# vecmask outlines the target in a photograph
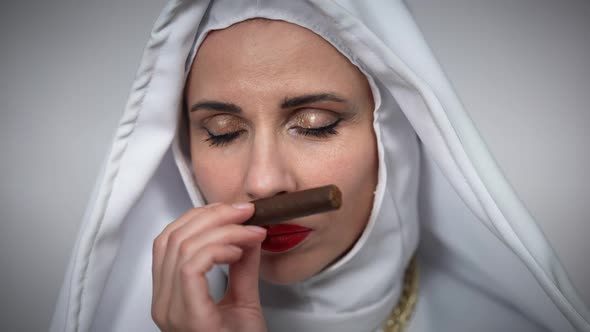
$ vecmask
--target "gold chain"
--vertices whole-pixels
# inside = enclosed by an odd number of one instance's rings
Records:
[[[418,292],[419,276],[418,266],[414,255],[406,269],[404,276],[404,283],[402,293],[398,302],[392,311],[389,317],[383,327],[386,332],[404,332],[413,313],[416,305]]]

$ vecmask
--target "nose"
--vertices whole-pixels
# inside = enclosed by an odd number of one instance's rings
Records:
[[[260,139],[251,146],[250,162],[248,166],[244,185],[245,191],[249,199],[253,200],[263,198],[271,197],[280,194],[297,190],[297,185],[294,174],[288,159],[288,151],[281,150],[279,146],[274,142],[267,138],[266,140]]]

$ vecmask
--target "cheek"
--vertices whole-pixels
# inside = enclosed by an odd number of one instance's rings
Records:
[[[192,166],[196,183],[204,197],[207,203],[217,202],[221,201],[228,202],[234,202],[238,196],[239,198],[242,179],[240,171],[241,167],[241,160],[239,155],[234,155],[228,161],[228,157],[212,149],[206,148],[200,151],[192,153]]]
[[[368,190],[372,193],[376,184],[377,162],[377,157],[375,141],[372,131],[368,133],[362,131],[357,134],[344,136],[332,144],[327,142],[316,148],[300,153],[297,161],[300,178],[304,179],[306,186],[313,186],[323,184],[335,184],[339,186],[345,197],[360,190]]]
[[[374,194],[377,183],[377,173],[378,161],[376,143],[371,126],[370,129],[361,131],[356,135],[347,136],[340,144],[333,145],[330,150],[323,153],[314,154],[314,158],[310,158],[306,161],[308,174],[307,179],[314,182],[324,184],[332,183],[338,185],[342,192],[343,205],[335,217],[340,226],[330,231],[328,243],[335,243],[334,249],[344,250],[352,244],[364,228],[372,210]],[[341,227],[344,223],[347,227]]]

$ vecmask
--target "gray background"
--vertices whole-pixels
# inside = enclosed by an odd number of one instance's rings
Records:
[[[151,27],[165,0],[39,1],[0,2],[0,331],[42,331],[47,329],[66,265],[90,191],[120,115]],[[590,268],[587,262],[590,246],[586,239],[590,233],[589,174],[584,171],[590,167],[589,139],[590,117],[587,104],[590,100],[590,0],[408,0],[409,5],[426,37],[504,171],[520,196],[537,218],[583,296],[586,303],[590,303]]]

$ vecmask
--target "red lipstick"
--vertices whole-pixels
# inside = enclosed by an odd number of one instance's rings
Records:
[[[267,235],[265,239],[262,243],[262,249],[266,251],[277,253],[284,252],[293,248],[300,243],[311,233],[312,229],[303,226],[292,224],[277,224],[275,225],[268,225],[262,226],[267,229]]]

